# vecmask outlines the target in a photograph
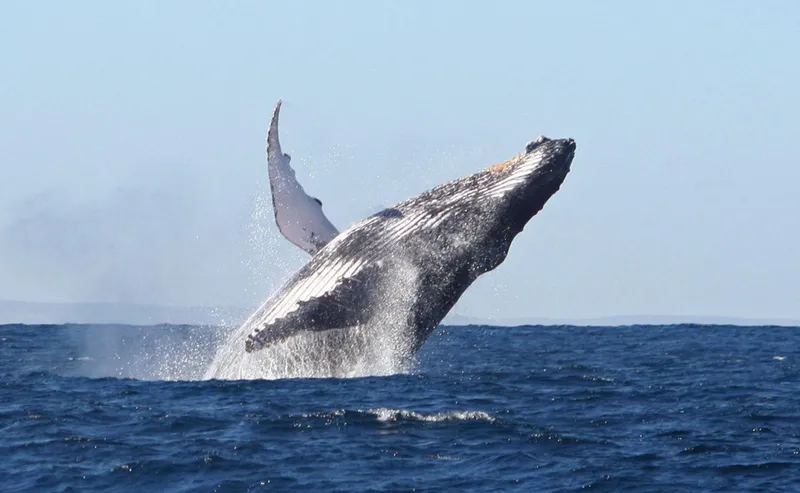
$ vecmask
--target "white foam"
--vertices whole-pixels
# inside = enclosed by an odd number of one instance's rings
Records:
[[[395,269],[382,288],[390,295],[379,298],[381,305],[372,319],[364,325],[321,332],[304,332],[277,344],[252,353],[244,352],[245,340],[252,330],[250,324],[244,324],[229,335],[218,349],[216,356],[205,372],[204,378],[235,380],[299,378],[347,378],[390,375],[409,372],[413,363],[412,355],[413,333],[407,322],[409,312],[416,297],[417,270],[412,264],[405,264]]]
[[[367,412],[375,415],[380,422],[389,422],[401,420],[409,420],[425,422],[467,421],[483,421],[493,423],[496,419],[487,413],[482,411],[451,411],[427,414],[403,409],[381,408],[367,410]]]

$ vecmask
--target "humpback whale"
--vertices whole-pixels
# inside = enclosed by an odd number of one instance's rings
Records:
[[[247,333],[244,348],[249,354],[302,334],[354,329],[369,330],[373,324],[386,323],[380,312],[390,305],[399,316],[391,319],[403,325],[410,338],[409,354],[413,354],[420,347],[465,291],[479,276],[498,267],[506,257],[513,240],[561,186],[570,169],[576,147],[574,139],[552,139],[542,136],[528,143],[522,152],[505,161],[473,174],[441,185],[370,216],[339,232],[323,213],[321,201],[305,193],[290,165],[290,156],[282,152],[278,134],[280,100],[275,108],[267,136],[267,160],[275,217],[280,232],[291,242],[311,254],[309,261],[287,281],[281,290],[253,313],[239,330]],[[398,272],[412,278],[412,282],[398,283]]]

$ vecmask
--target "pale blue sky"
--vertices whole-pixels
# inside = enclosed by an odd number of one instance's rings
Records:
[[[341,229],[381,207],[512,156],[539,134],[577,139],[578,147],[573,169],[562,189],[517,239],[505,264],[477,282],[456,307],[457,314],[491,317],[586,317],[640,313],[800,318],[800,153],[797,142],[800,131],[800,3],[791,1],[554,2],[366,1],[355,2],[163,2],[1,2],[0,11],[0,299],[39,301],[115,301],[185,305],[255,305],[307,257],[279,236],[269,216],[252,219],[255,202],[267,194],[263,138],[274,102],[283,98],[282,139],[307,190],[322,199],[329,217]],[[268,228],[260,237],[254,224]]]

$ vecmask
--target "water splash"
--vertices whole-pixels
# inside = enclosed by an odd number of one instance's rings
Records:
[[[234,331],[221,346],[204,376],[208,379],[234,379],[325,378],[333,377],[344,378],[391,375],[410,371],[413,366],[413,333],[408,324],[408,315],[414,300],[418,278],[418,270],[412,265],[408,264],[395,269],[379,289],[385,292],[391,291],[391,296],[380,297],[380,305],[374,317],[366,323],[359,326],[322,332],[311,332],[301,333],[283,342],[253,353],[246,353],[244,349],[246,336],[253,330],[247,322]]]
[[[149,326],[107,325],[79,325],[67,327],[66,332],[72,343],[61,368],[54,368],[57,372],[70,376],[79,376],[93,378],[128,378],[142,380],[178,380],[189,381],[202,379],[216,348],[221,342],[218,328],[210,326],[181,326],[171,325]]]
[[[407,322],[410,309],[415,298],[418,273],[414,265],[408,264],[394,270],[379,289],[388,295],[379,298],[380,305],[374,317],[362,326],[316,333],[302,333],[281,343],[254,353],[246,353],[244,341],[253,328],[240,322],[242,314],[217,311],[210,314],[217,319],[213,326],[164,326],[142,327],[121,326],[89,327],[74,332],[77,350],[66,373],[79,376],[129,378],[147,380],[258,379],[351,377],[378,376],[409,372],[413,369],[413,334]],[[271,280],[268,296],[273,296],[297,269],[299,257],[293,259],[284,255],[285,241],[275,229],[271,201],[260,193],[254,199],[247,230],[248,238],[243,261],[250,271],[249,290],[263,291],[265,280]]]

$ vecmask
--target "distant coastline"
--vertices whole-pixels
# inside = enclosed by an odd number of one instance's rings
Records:
[[[13,301],[0,301],[0,324],[52,324],[75,323],[147,325],[162,324],[216,325],[237,325],[242,323],[255,307],[179,307],[145,304],[103,303],[48,303]],[[589,318],[545,318],[541,317],[487,318],[473,317],[452,313],[444,319],[444,325],[488,325],[503,326],[536,325],[616,326],[633,325],[664,325],[690,323],[714,325],[763,326],[800,326],[800,320],[773,318],[749,318],[718,316],[674,315],[623,315]]]
[[[590,318],[553,318],[531,317],[483,319],[452,314],[443,323],[450,325],[483,325],[508,326],[531,325],[563,325],[586,326],[619,326],[642,325],[666,325],[689,324],[712,325],[759,326],[783,326],[800,327],[800,320],[773,318],[752,318],[717,316],[677,315],[619,315]]]

